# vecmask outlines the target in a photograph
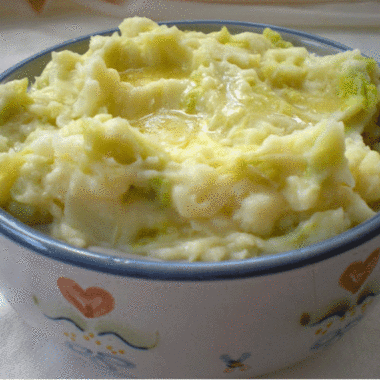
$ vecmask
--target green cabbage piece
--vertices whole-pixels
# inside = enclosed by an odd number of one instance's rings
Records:
[[[344,99],[348,106],[353,105],[352,102],[361,101],[365,110],[375,108],[379,100],[379,96],[377,88],[372,80],[373,72],[375,71],[377,63],[373,59],[362,57],[357,57],[354,63],[344,69],[339,79],[338,86],[338,96]]]
[[[171,184],[168,180],[164,178],[156,177],[151,180],[151,185],[156,194],[157,199],[159,203],[162,207],[169,207],[171,203]]]
[[[263,32],[263,36],[270,41],[273,47],[276,48],[288,48],[293,46],[291,42],[288,41],[284,41],[279,33],[269,28],[265,28]]]

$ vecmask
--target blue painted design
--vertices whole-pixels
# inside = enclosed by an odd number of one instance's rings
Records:
[[[315,334],[319,339],[311,346],[310,351],[317,351],[328,347],[337,341],[361,321],[367,308],[379,295],[376,283],[372,283],[371,285],[366,287],[358,296],[356,302],[352,304],[345,299],[338,301],[327,311],[323,317],[312,323],[310,323],[311,317],[309,313],[305,313],[301,316],[301,325],[309,329],[309,328],[316,329]],[[302,323],[303,318],[305,323]]]
[[[116,337],[126,344],[127,345],[132,348],[140,350],[148,350],[153,348],[157,346],[159,338],[157,333],[157,338],[155,343],[154,344],[154,345],[147,347],[134,345],[122,338],[121,336],[114,332],[102,332],[97,335],[99,336],[112,335]]]
[[[228,354],[221,355],[220,358],[226,365],[228,367],[223,371],[226,372],[231,372],[235,370],[235,369],[239,369],[240,371],[244,371],[250,368],[250,367],[242,363],[251,356],[251,353],[243,353],[240,357],[239,359],[235,360],[231,358]]]
[[[82,346],[77,343],[66,342],[66,346],[76,353],[90,360],[96,364],[103,366],[110,370],[119,374],[126,374],[125,371],[129,371],[131,369],[136,368],[136,365],[130,361],[126,359],[115,356],[107,353],[99,352],[95,352],[87,348]],[[128,373],[129,377],[132,374]]]
[[[343,335],[353,327],[356,326],[363,317],[363,315],[359,315],[359,316],[350,322],[350,323],[343,327],[333,331],[327,333],[314,344],[310,349],[314,351],[325,348],[329,346],[340,339]]]
[[[150,347],[144,346],[140,346],[133,344],[129,342],[118,334],[114,332],[110,332],[105,331],[98,333],[97,336],[104,336],[109,335],[114,336],[129,347],[139,350],[148,350],[156,347],[158,343],[159,339],[159,336],[157,332],[156,334],[156,340],[153,345],[148,346]],[[51,320],[56,321],[64,321],[72,323],[72,324],[82,332],[86,331],[82,328],[76,323],[71,319],[67,317],[51,317],[45,314],[42,314],[46,317]]]
[[[45,317],[51,320],[56,321],[65,321],[70,322],[76,326],[81,332],[84,332],[85,330],[79,326],[79,325],[69,318],[65,317],[51,317],[45,314],[43,314]]]

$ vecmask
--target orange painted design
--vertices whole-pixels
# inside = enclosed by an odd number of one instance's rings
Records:
[[[369,305],[374,301],[372,300],[371,299],[368,303],[364,304],[361,306],[361,310],[364,312]]]
[[[346,269],[341,276],[339,280],[339,285],[345,289],[353,294],[357,293],[360,288],[365,282],[376,266],[378,262],[380,253],[380,249],[378,248],[370,254],[370,256],[363,262],[358,261],[351,264]]]
[[[85,290],[78,285],[75,281],[61,276],[57,281],[57,284],[63,296],[83,314],[86,318],[94,318],[102,316],[111,312],[114,308],[115,304],[113,296],[107,291],[98,287],[91,287]]]
[[[35,12],[42,12],[43,9],[46,2],[46,0],[27,0],[30,5]]]

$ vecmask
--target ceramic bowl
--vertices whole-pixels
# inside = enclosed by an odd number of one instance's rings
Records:
[[[116,376],[126,377],[225,378],[249,377],[275,370],[300,360],[327,347],[339,339],[362,319],[371,303],[380,297],[380,267],[378,263],[380,252],[380,214],[337,237],[301,249],[280,254],[244,260],[212,263],[156,262],[76,248],[55,240],[19,222],[0,209],[0,275],[3,293],[14,308],[27,323],[40,328],[43,333],[60,341],[79,355],[92,363],[106,367]],[[54,51],[68,49],[81,53],[86,51],[90,36],[85,36],[54,47],[18,64],[1,75],[0,82],[26,77],[31,80],[40,73]],[[337,43],[301,32],[270,26],[297,46],[304,46],[310,51],[320,55],[341,52],[349,49]],[[207,32],[221,29],[226,24],[232,33],[247,31],[260,32],[268,25],[233,22],[209,21],[183,21],[167,23],[181,28]],[[107,31],[98,34],[110,34],[115,31]]]

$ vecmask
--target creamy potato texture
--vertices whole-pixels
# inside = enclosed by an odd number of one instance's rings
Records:
[[[97,35],[91,39],[89,50],[83,55],[68,51],[53,53],[51,61],[34,83],[29,84],[27,78],[0,85],[0,206],[31,226],[47,225],[51,236],[79,247],[96,246],[168,260],[211,261],[241,259],[299,248],[336,235],[374,216],[380,202],[380,182],[379,127],[376,123],[379,112],[380,71],[375,61],[363,57],[356,50],[330,56],[318,57],[285,41],[274,31],[267,29],[262,34],[246,33],[231,35],[226,28],[209,34],[163,26],[144,18],[130,18],[120,24],[120,32],[107,37]]]

